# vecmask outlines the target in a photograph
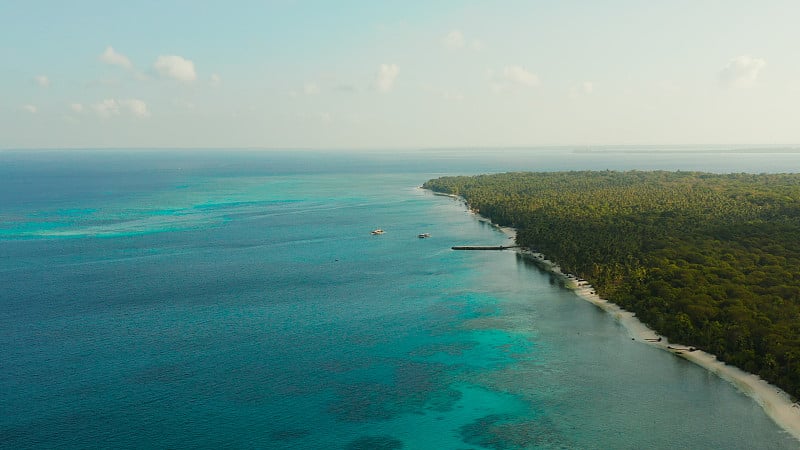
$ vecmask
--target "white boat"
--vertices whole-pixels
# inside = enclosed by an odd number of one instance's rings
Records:
[[[371,232],[372,235],[377,235],[384,234],[384,230],[380,229],[376,229]]]
[[[418,238],[429,238],[431,236],[430,233],[422,233],[418,235]]]

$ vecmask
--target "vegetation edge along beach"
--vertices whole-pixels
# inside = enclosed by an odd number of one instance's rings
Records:
[[[800,396],[800,174],[715,174],[699,172],[632,171],[577,171],[569,172],[516,172],[488,175],[442,177],[425,182],[422,187],[438,193],[461,197],[470,209],[502,227],[515,228],[519,252],[553,274],[587,280],[574,286],[581,297],[615,315],[637,340],[672,352],[721,376],[752,397],[781,427],[800,440],[800,409],[794,401]]]

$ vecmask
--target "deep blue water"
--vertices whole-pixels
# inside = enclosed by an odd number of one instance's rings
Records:
[[[451,245],[504,243],[507,236],[468,213],[461,203],[417,188],[432,176],[517,170],[646,169],[771,172],[800,170],[800,154],[788,152],[757,153],[655,148],[642,152],[556,148],[539,150],[366,152],[102,151],[0,151],[0,446],[5,448],[186,447],[422,449],[497,448],[798,448],[798,442],[779,429],[753,401],[714,375],[676,357],[635,342],[613,318],[558,286],[511,252],[453,252]],[[373,237],[369,231],[380,227],[387,233]]]

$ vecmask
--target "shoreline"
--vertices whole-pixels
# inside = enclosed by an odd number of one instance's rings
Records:
[[[600,297],[589,283],[578,279],[574,275],[563,273],[557,263],[546,259],[544,255],[522,248],[514,248],[517,254],[533,262],[541,269],[561,279],[565,288],[571,290],[580,298],[600,308],[610,315],[625,328],[632,339],[640,343],[652,346],[675,355],[693,363],[734,385],[738,390],[755,401],[776,424],[800,442],[800,402],[795,403],[785,391],[767,382],[760,377],[718,360],[716,356],[692,347],[676,343],[670,343],[666,337],[660,335],[639,320],[633,312],[628,311],[609,301]],[[498,225],[476,212],[469,210],[477,219],[491,224],[510,239],[516,239],[516,229]],[[437,194],[452,198],[467,203],[463,197],[450,194]]]
[[[673,354],[697,365],[732,384],[740,391],[755,401],[775,423],[796,439],[800,441],[800,405],[794,403],[786,392],[755,375],[747,372],[718,360],[715,355],[677,343],[670,343],[667,338],[658,334],[643,323],[632,312],[625,310],[613,303],[600,297],[588,282],[578,282],[572,275],[563,273],[555,262],[545,259],[541,254],[523,249],[516,249],[517,253],[532,261],[543,270],[560,278],[566,283],[566,288],[572,290],[580,298],[600,308],[609,314],[627,330],[632,339],[640,343],[652,346]]]

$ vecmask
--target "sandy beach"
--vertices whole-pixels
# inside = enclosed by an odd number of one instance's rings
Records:
[[[755,375],[719,361],[716,356],[680,343],[670,343],[667,338],[659,335],[637,319],[634,313],[627,311],[597,295],[595,289],[585,281],[580,281],[574,275],[563,273],[557,263],[546,259],[542,254],[521,248],[516,248],[517,253],[537,264],[540,268],[562,279],[566,287],[572,290],[581,298],[595,305],[610,314],[625,327],[632,339],[643,344],[650,345],[676,355],[694,363],[731,383],[738,389],[750,397],[782,428],[800,441],[800,403],[794,403],[786,392]],[[491,223],[511,240],[516,238],[516,229]],[[480,220],[492,223],[488,219],[470,210]],[[462,201],[462,197],[450,196]]]
[[[632,339],[644,344],[650,345],[677,355],[702,367],[731,383],[744,393],[756,401],[777,424],[800,441],[800,405],[793,403],[789,395],[779,388],[768,383],[759,377],[719,361],[714,355],[677,343],[670,343],[667,338],[659,335],[637,319],[634,314],[598,296],[594,288],[586,282],[578,281],[576,277],[562,272],[557,264],[544,258],[541,254],[522,249],[517,249],[518,253],[535,262],[539,267],[564,280],[566,286],[571,289],[580,297],[604,310],[625,327]],[[502,228],[505,233],[514,232],[509,229]]]

